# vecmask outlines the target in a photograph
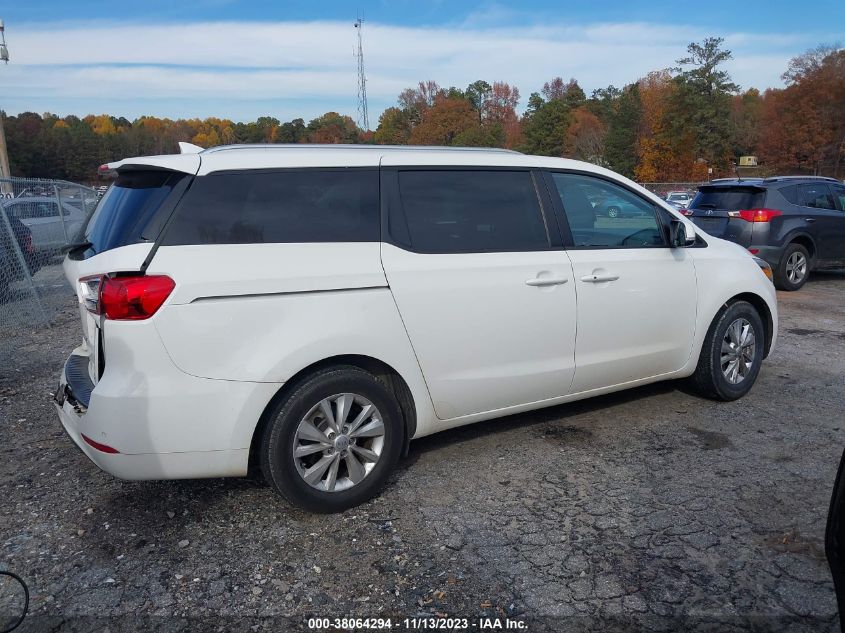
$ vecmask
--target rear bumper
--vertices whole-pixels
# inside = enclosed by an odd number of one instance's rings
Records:
[[[64,430],[88,458],[104,471],[121,479],[138,480],[244,476],[247,472],[251,434],[243,425],[254,428],[264,407],[279,386],[201,379],[164,367],[139,382],[137,373],[128,380],[122,373],[107,381],[108,371],[97,385],[93,385],[87,371],[88,357],[83,346],[76,349],[65,364],[53,402]]]
[[[753,245],[749,248],[759,251],[755,255],[768,263],[775,269],[779,265],[783,253],[786,247],[782,246]]]

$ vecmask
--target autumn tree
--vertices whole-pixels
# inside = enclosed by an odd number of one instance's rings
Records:
[[[504,82],[494,82],[481,105],[481,120],[483,127],[488,128],[489,133],[502,138],[495,144],[513,148],[521,142],[521,127],[516,109],[519,102],[520,96],[519,89]]]
[[[329,112],[310,121],[307,126],[305,140],[310,143],[325,144],[352,144],[358,142],[360,132],[356,124],[349,116],[341,115],[336,112]]]
[[[598,164],[602,164],[604,160],[604,146],[606,130],[601,120],[586,107],[579,107],[572,112],[572,121],[567,130],[564,146],[564,156]]]
[[[398,104],[401,109],[407,112],[413,126],[417,124],[421,121],[424,112],[435,105],[436,98],[442,94],[442,92],[438,84],[432,80],[418,82],[417,88],[408,88],[402,91],[398,98]]]
[[[411,114],[406,110],[396,107],[392,107],[387,109],[379,116],[379,123],[375,133],[374,139],[376,143],[381,144],[403,145],[408,143],[411,135]]]
[[[552,80],[545,83],[541,92],[546,101],[560,100],[567,104],[570,108],[576,108],[582,106],[586,101],[586,96],[576,79],[572,78],[566,83],[561,77],[556,77]]]
[[[733,142],[733,156],[753,155],[758,149],[762,132],[763,97],[757,89],[751,88],[743,93],[733,97],[731,113],[732,136]]]
[[[451,145],[459,135],[478,125],[476,112],[467,100],[444,97],[437,98],[435,104],[425,109],[423,113],[419,124],[414,127],[409,138],[409,143],[413,145]]]
[[[842,176],[845,157],[845,51],[823,46],[812,50],[792,60],[784,77],[788,84],[784,90],[767,90],[763,97],[762,128],[767,132],[760,140],[760,154],[769,171],[828,174],[838,178]]]

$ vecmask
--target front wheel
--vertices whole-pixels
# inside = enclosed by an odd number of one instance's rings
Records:
[[[283,497],[296,506],[315,512],[338,512],[360,504],[374,496],[383,486],[399,457],[403,442],[403,422],[401,410],[392,392],[373,375],[357,367],[341,366],[320,371],[300,382],[272,413],[261,444],[261,464],[264,477]]]
[[[765,339],[765,332],[761,317],[755,307],[744,301],[739,301],[723,309],[710,326],[702,347],[697,368],[691,379],[692,385],[698,392],[706,397],[726,401],[735,400],[743,396],[751,389],[759,373],[764,353]]]
[[[616,218],[620,216],[621,212],[620,208],[615,206],[610,206],[612,207],[608,207],[607,212],[608,217],[612,218]]]

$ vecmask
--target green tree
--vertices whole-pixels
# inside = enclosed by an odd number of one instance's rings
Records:
[[[306,127],[302,118],[296,118],[289,122],[286,122],[280,125],[276,134],[276,141],[280,143],[294,144],[302,142],[306,135]]]
[[[466,98],[471,103],[473,107],[478,113],[478,118],[480,122],[483,108],[491,93],[492,87],[489,83],[483,80],[477,80],[469,84],[464,93]]]
[[[671,119],[674,123],[676,137],[691,135],[697,159],[702,159],[710,165],[726,169],[731,158],[731,108],[732,96],[740,89],[721,66],[732,57],[731,52],[722,48],[723,39],[710,37],[699,43],[690,43],[687,49],[688,56],[677,61],[679,66],[674,69],[678,89],[675,94]]]
[[[637,164],[637,141],[642,113],[642,108],[637,84],[631,84],[622,89],[615,106],[609,118],[609,129],[605,139],[605,158],[611,169],[633,179]]]
[[[408,143],[411,133],[411,114],[407,111],[394,106],[386,109],[379,118],[379,123],[374,135],[374,139],[377,144],[381,144],[400,145]]]
[[[564,155],[567,136],[567,132],[572,119],[570,107],[562,100],[556,98],[546,102],[535,92],[529,99],[529,106],[522,123],[522,132],[524,139],[522,147],[523,151],[533,154],[559,157]]]

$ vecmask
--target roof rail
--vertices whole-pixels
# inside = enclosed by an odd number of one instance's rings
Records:
[[[265,143],[263,144],[237,144],[218,146],[206,149],[201,152],[205,154],[247,149],[276,150],[304,149],[343,150],[403,151],[464,151],[488,153],[498,153],[521,154],[517,151],[501,148],[444,146],[415,146],[391,145],[343,144],[277,144]]]
[[[718,178],[712,179],[708,181],[710,184],[715,183],[756,183],[763,182],[763,178],[746,178],[727,177],[723,178]]]
[[[765,178],[763,182],[775,182],[783,180],[818,180],[834,182],[840,182],[835,178],[810,175],[791,175],[789,176],[776,176]]]

